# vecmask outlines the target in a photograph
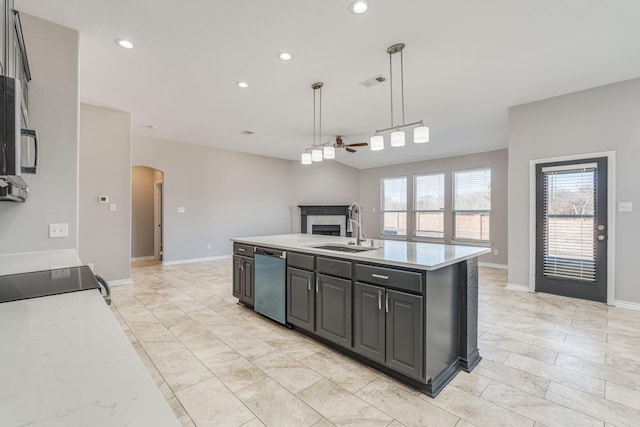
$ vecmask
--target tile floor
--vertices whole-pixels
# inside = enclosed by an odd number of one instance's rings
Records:
[[[505,289],[506,271],[480,268],[479,349],[484,358],[471,374],[462,372],[433,400],[294,331],[282,327],[237,304],[231,293],[231,260],[216,261],[165,267],[149,262],[133,264],[134,285],[113,288],[113,311],[183,426],[404,426],[633,426],[640,426],[640,312],[613,308],[607,305],[542,294],[531,294]]]

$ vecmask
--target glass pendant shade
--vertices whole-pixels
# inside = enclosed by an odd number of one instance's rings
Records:
[[[414,143],[425,143],[429,141],[429,128],[421,125],[421,126],[415,128],[414,131]]]
[[[370,148],[372,151],[376,151],[384,149],[384,139],[382,135],[376,135],[370,138]]]
[[[323,148],[323,155],[325,159],[335,159],[335,148],[332,146],[326,146],[324,147]]]
[[[391,138],[390,143],[391,147],[401,147],[405,145],[405,133],[402,131],[397,130],[391,133]]]
[[[303,165],[307,165],[312,164],[312,158],[311,153],[302,153],[301,156],[301,162]]]
[[[312,161],[317,162],[321,162],[323,159],[323,151],[320,149],[313,149],[311,153],[312,159]]]

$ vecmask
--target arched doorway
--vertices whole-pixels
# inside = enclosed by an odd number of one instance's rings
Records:
[[[156,169],[144,166],[132,166],[132,196],[131,252],[132,260],[151,260],[162,261],[163,257],[163,195],[164,173]]]

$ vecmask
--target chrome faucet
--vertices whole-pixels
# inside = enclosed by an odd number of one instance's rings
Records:
[[[348,209],[348,224],[347,231],[352,232],[351,224],[353,223],[357,226],[356,243],[360,247],[365,240],[364,234],[362,231],[362,225],[361,208],[357,202],[353,202]],[[353,219],[354,214],[357,215],[357,220]]]

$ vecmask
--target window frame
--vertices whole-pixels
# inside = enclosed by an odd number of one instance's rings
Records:
[[[445,218],[446,194],[446,182],[447,176],[446,172],[427,172],[429,173],[424,173],[413,175],[413,211],[412,234],[412,238],[415,240],[437,242],[444,242],[446,234]],[[417,182],[420,177],[429,176],[435,176],[437,175],[442,176],[442,192],[443,200],[442,207],[438,210],[418,210],[417,206],[418,202],[417,193]],[[417,235],[418,214],[423,212],[442,213],[442,237],[422,236]]]
[[[492,229],[491,224],[492,210],[492,206],[491,202],[493,185],[493,171],[491,166],[487,166],[481,167],[467,169],[455,170],[451,170],[451,218],[452,222],[451,227],[451,243],[462,243],[481,246],[491,246]],[[468,210],[456,209],[455,203],[456,199],[456,177],[458,173],[477,171],[482,171],[488,169],[490,182],[489,188],[490,206],[489,210]],[[456,213],[477,214],[481,214],[486,213],[489,218],[489,231],[487,240],[462,237],[457,237],[456,232]]]
[[[379,230],[380,238],[388,239],[405,240],[409,238],[410,225],[408,221],[408,180],[408,176],[403,175],[397,176],[382,177],[380,180],[380,225]],[[405,181],[405,193],[406,205],[404,210],[385,210],[385,180],[404,179]],[[405,234],[384,234],[384,216],[386,212],[391,213],[404,213],[405,215],[406,229]]]

